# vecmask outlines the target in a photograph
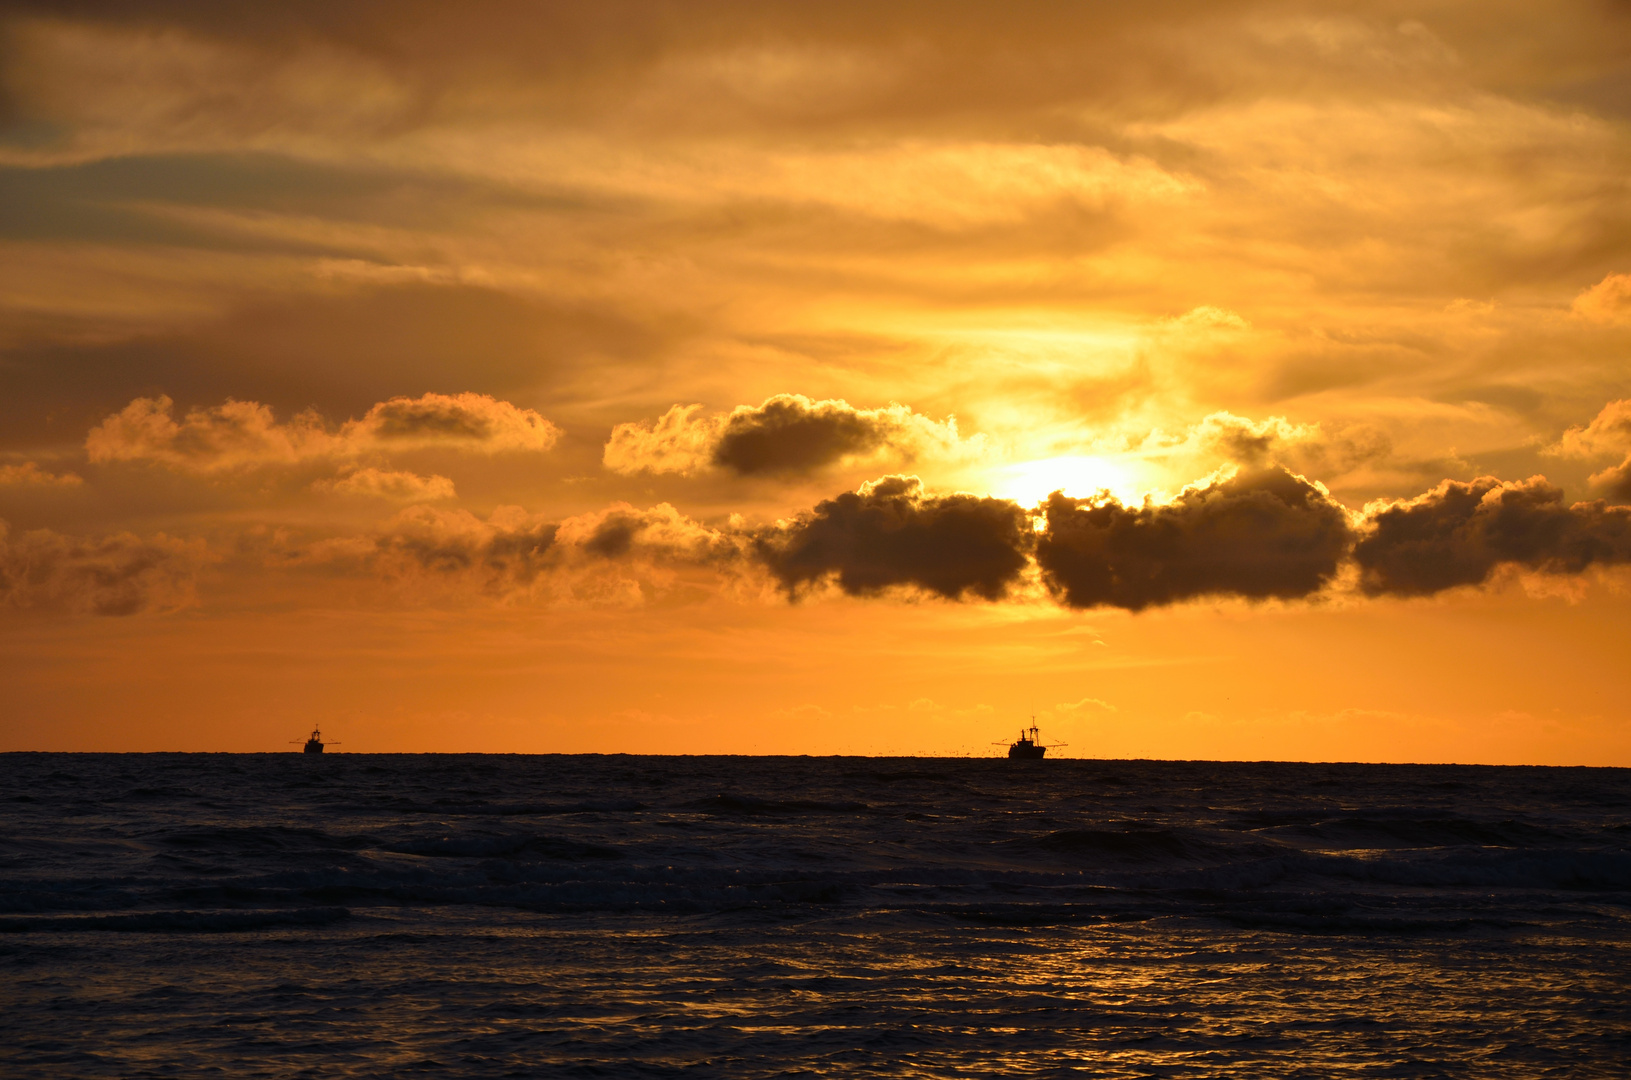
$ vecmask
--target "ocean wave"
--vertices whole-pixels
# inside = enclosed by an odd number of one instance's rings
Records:
[[[199,932],[206,933],[240,932],[286,926],[319,926],[350,918],[351,912],[342,906],[277,911],[163,911],[102,915],[0,918],[0,933],[63,933],[97,931],[145,933]]]
[[[152,842],[168,847],[189,850],[227,851],[245,853],[261,851],[268,852],[320,852],[331,849],[354,850],[367,845],[368,841],[360,836],[337,835],[318,828],[270,825],[266,826],[213,826],[205,828],[166,830],[152,836]]]
[[[388,842],[380,845],[380,850],[397,853],[439,858],[535,858],[565,860],[600,860],[621,858],[623,853],[611,846],[527,833],[506,835],[446,835]]]
[[[1556,830],[1516,820],[1483,821],[1454,816],[1378,815],[1345,815],[1307,824],[1284,827],[1286,832],[1343,846],[1437,847],[1463,845],[1479,846],[1528,847],[1568,839]]]
[[[734,794],[718,794],[710,797],[694,800],[682,804],[683,808],[714,814],[737,815],[778,815],[816,813],[847,814],[867,812],[870,808],[867,804],[853,801],[827,801],[790,799],[774,800]]]
[[[1193,847],[1177,835],[1169,831],[1149,829],[1120,831],[1093,829],[1069,829],[1052,832],[1037,838],[1017,841],[1020,846],[1039,849],[1050,853],[1089,857],[1103,857],[1126,860],[1179,859],[1193,856]]]
[[[566,803],[509,803],[465,802],[449,799],[438,799],[429,804],[406,801],[392,804],[390,808],[400,813],[473,816],[544,816],[582,814],[634,813],[652,809],[648,804],[634,800],[609,800]]]

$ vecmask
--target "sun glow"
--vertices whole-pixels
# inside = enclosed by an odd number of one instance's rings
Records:
[[[1025,506],[1033,506],[1043,501],[1055,490],[1076,497],[1088,497],[1106,489],[1122,501],[1137,500],[1128,471],[1118,463],[1097,456],[1067,455],[1013,464],[999,470],[992,487],[993,494],[1013,500]]]

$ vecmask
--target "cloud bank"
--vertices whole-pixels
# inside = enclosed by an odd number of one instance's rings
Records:
[[[465,510],[412,505],[371,532],[304,542],[239,543],[259,572],[304,569],[385,583],[409,594],[513,602],[642,602],[687,579],[705,594],[727,579],[773,587],[792,602],[827,587],[857,598],[916,593],[951,601],[998,602],[1034,598],[1036,581],[1056,603],[1072,609],[1115,608],[1135,612],[1209,598],[1292,601],[1312,599],[1350,581],[1364,597],[1420,597],[1486,583],[1504,565],[1560,576],[1631,562],[1631,508],[1586,501],[1565,506],[1562,491],[1545,480],[1446,482],[1414,499],[1373,502],[1361,516],[1344,509],[1322,486],[1282,468],[1268,466],[1187,488],[1171,503],[1128,506],[1106,493],[1084,500],[1057,493],[1034,511],[1005,498],[928,493],[916,476],[887,475],[772,525],[697,522],[666,502],[644,510],[624,503],[558,520],[508,505],[482,517]],[[123,534],[87,540],[43,530],[11,537],[0,522],[0,604],[116,616],[173,610],[193,604],[197,571],[212,558],[204,542]]]
[[[979,438],[961,440],[954,417],[937,423],[898,403],[879,409],[859,409],[842,400],[814,401],[800,394],[775,395],[758,406],[739,406],[727,415],[703,415],[701,405],[676,405],[654,423],[623,423],[614,428],[602,458],[606,468],[619,473],[692,473],[710,467],[741,476],[805,475],[843,462],[870,459],[889,454],[907,462],[923,455],[949,457],[968,453]]]

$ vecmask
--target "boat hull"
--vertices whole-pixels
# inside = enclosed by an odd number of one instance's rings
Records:
[[[1022,745],[1016,744],[1009,748],[1008,755],[1009,759],[1038,760],[1043,759],[1047,748],[1043,746],[1031,745]]]
[[[320,754],[324,752],[324,744],[315,740],[311,740],[306,743],[303,752],[307,754]]]

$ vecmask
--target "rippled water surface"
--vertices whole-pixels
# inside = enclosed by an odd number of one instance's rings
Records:
[[[1625,770],[1001,760],[300,755],[76,755],[0,754],[0,1071],[9,1076],[698,1076],[1623,1077],[1631,1073],[1631,773]]]

